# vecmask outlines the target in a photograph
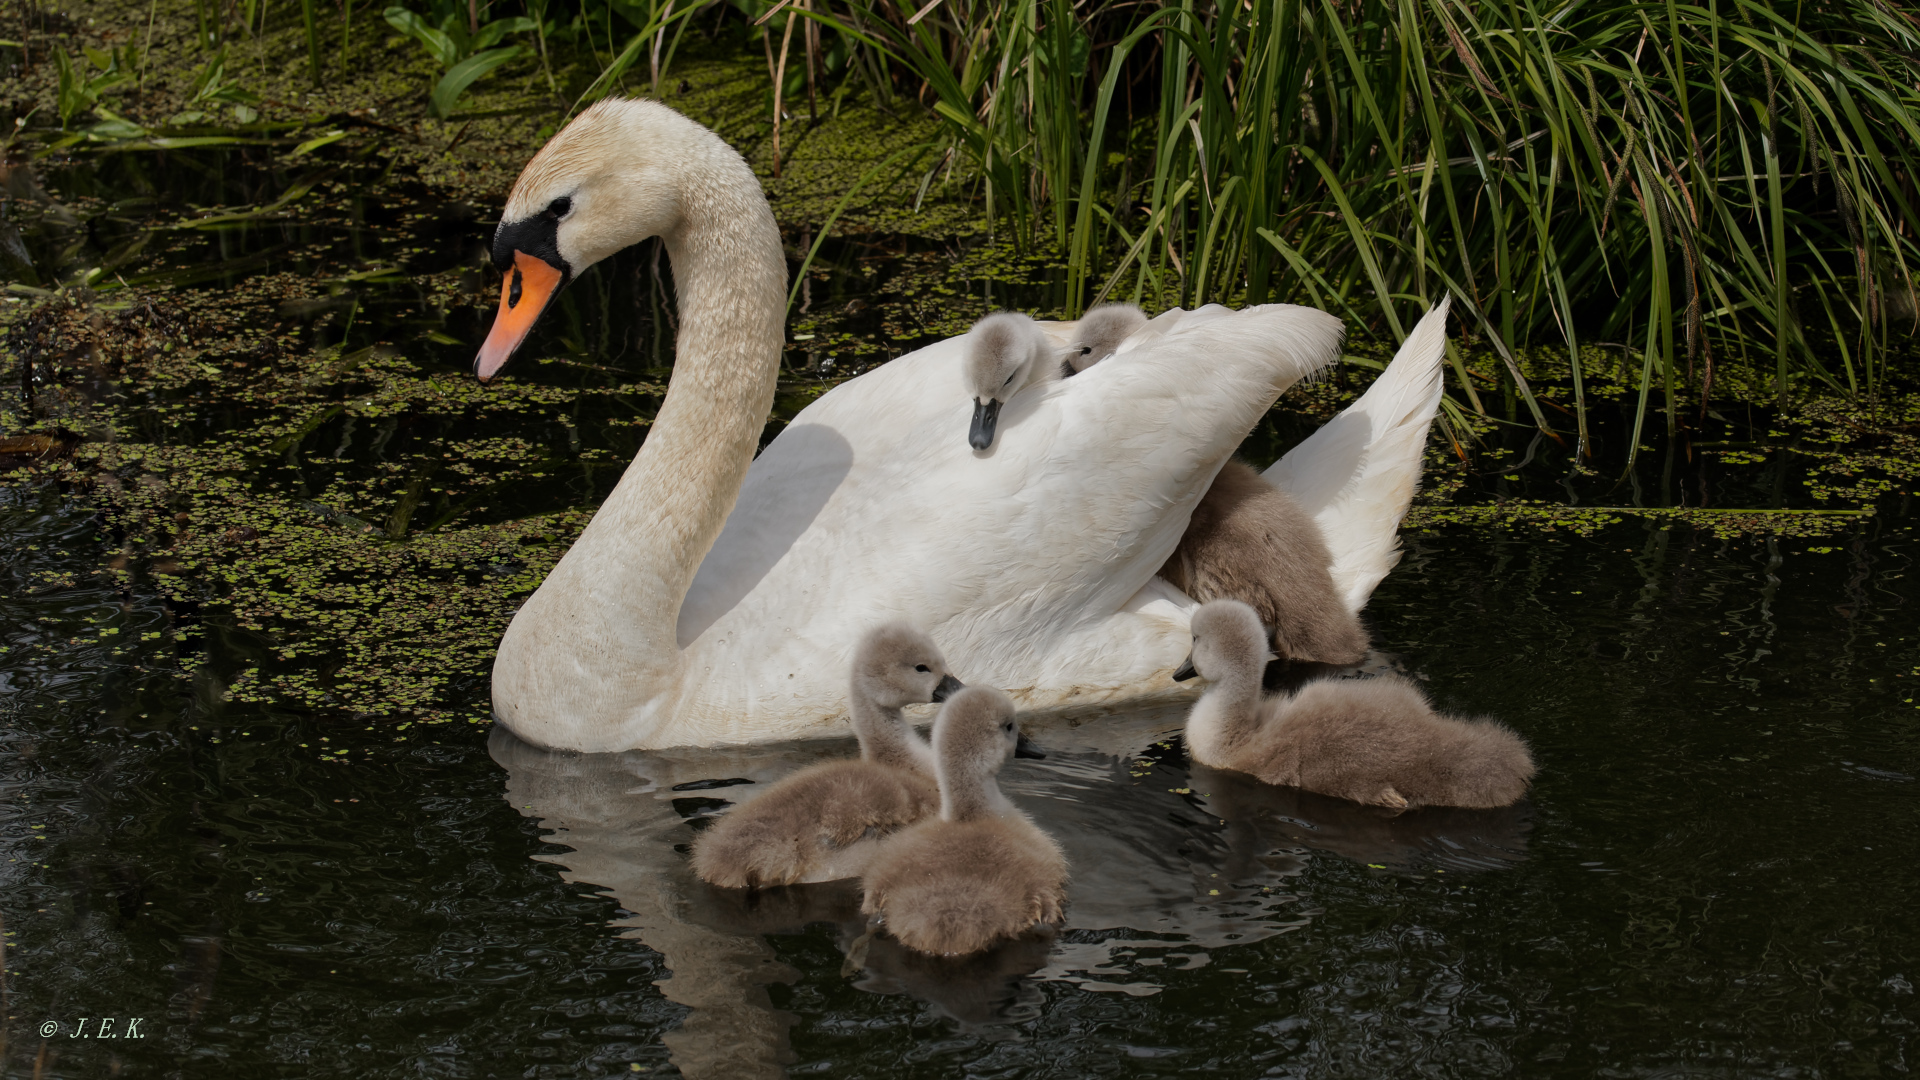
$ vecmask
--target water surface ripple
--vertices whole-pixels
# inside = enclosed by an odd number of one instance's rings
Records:
[[[1499,716],[1534,742],[1543,770],[1531,798],[1511,811],[1386,814],[1189,767],[1164,709],[1035,724],[1049,759],[1010,766],[1006,789],[1066,846],[1075,872],[1067,927],[963,964],[933,963],[863,935],[852,890],[828,886],[741,897],[703,888],[686,873],[684,848],[705,819],[801,762],[848,751],[848,744],[612,755],[548,754],[481,727],[391,728],[238,707],[174,671],[171,643],[140,636],[182,620],[141,582],[91,573],[114,554],[84,505],[53,489],[0,488],[0,730],[8,1070],[50,1076],[599,1076],[855,1076],[1817,1076],[1912,1069],[1920,959],[1914,867],[1920,826],[1920,666],[1908,529],[1883,521],[1852,541],[1716,540],[1695,531],[1619,525],[1588,539],[1469,531],[1419,534],[1368,610],[1376,639],[1448,709]],[[142,1041],[69,1038],[81,1017],[146,1016]]]

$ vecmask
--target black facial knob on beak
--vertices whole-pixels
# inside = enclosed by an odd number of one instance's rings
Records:
[[[1014,753],[1014,758],[1021,758],[1043,760],[1048,756],[1037,749],[1024,732],[1020,732],[1017,737],[1016,745]]]
[[[936,703],[942,703],[963,688],[964,684],[949,674],[942,677],[932,692],[931,700]]]

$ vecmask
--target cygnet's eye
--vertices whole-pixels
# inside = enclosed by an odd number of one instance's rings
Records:
[[[1092,346],[1088,345],[1083,347],[1079,350],[1081,355],[1085,355],[1090,354]]]
[[[1003,725],[1002,730],[1005,732],[1009,732],[1013,731],[1014,726],[1012,722],[1008,722]]]
[[[1009,375],[1003,383],[1003,387],[1011,384],[1018,372]]]
[[[546,213],[556,218],[564,217],[571,211],[571,201],[569,197],[561,197],[552,201],[546,209]]]
[[[926,673],[930,673],[930,669],[928,665],[920,664],[915,667],[916,672]]]

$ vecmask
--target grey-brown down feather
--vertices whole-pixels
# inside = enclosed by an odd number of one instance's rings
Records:
[[[1079,321],[1065,360],[1066,370],[1063,374],[1077,374],[1111,356],[1126,339],[1146,324],[1147,318],[1140,308],[1131,304],[1110,304],[1091,309]]]
[[[1368,679],[1325,679],[1308,684],[1290,696],[1260,699],[1259,623],[1246,605],[1225,601],[1206,604],[1194,615],[1194,666],[1213,683],[1188,718],[1188,752],[1204,765],[1243,772],[1269,784],[1297,787],[1366,804],[1403,809],[1416,806],[1501,807],[1520,800],[1536,768],[1525,742],[1503,725],[1487,719],[1465,719],[1437,713],[1414,683],[1395,675]]]
[[[952,685],[944,658],[929,636],[906,623],[893,622],[872,629],[856,646],[850,682],[850,717],[861,747],[860,759],[821,763],[779,780],[756,797],[723,816],[696,839],[691,859],[695,874],[712,885],[736,888],[760,888],[858,875],[879,838],[938,812],[940,800],[931,748],[909,730],[901,710],[907,705],[932,701],[945,683]]]
[[[1365,657],[1369,639],[1356,613],[1347,609],[1331,576],[1332,554],[1316,523],[1288,496],[1243,462],[1229,460],[1195,510],[1180,543],[1159,574],[1200,603],[1228,598],[1248,604],[1271,631],[1269,642],[1276,655],[1289,660],[1335,664],[1355,664]]]
[[[1024,818],[1014,816],[959,822],[929,820],[906,830],[888,842],[866,873],[864,911],[884,916],[887,931],[909,948],[936,955],[960,955],[981,951],[1041,924],[1059,923],[1064,913],[1065,860],[1056,843]]]
[[[769,887],[800,882],[820,867],[830,865],[846,849],[932,815],[939,806],[938,788],[928,776],[900,768],[856,760],[823,763],[782,779],[754,799],[723,816],[695,841],[692,863],[696,875],[712,884],[735,888]]]
[[[939,817],[910,827],[886,841],[868,865],[863,881],[863,912],[881,917],[888,932],[907,947],[935,955],[961,955],[981,951],[1041,924],[1057,923],[1063,915],[1067,867],[1059,846],[1007,800],[997,787],[996,773],[1012,754],[1017,737],[1012,700],[991,688],[968,688],[949,701],[935,721],[933,744],[938,763],[942,804]]]
[[[1509,728],[1491,720],[1459,718],[1436,712],[1412,682],[1392,675],[1368,679],[1329,679],[1310,683],[1291,696],[1269,702],[1261,731],[1227,765],[1272,784],[1286,785],[1379,806],[1491,808],[1511,805],[1523,796],[1536,769],[1526,746]]]
[[[1031,317],[1017,312],[1002,311],[987,315],[974,324],[965,339],[963,378],[970,397],[976,402],[1007,401],[1027,386],[1060,378],[1061,372],[1051,341]]]

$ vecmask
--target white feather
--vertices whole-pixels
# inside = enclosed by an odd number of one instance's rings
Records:
[[[1442,397],[1447,298],[1423,316],[1386,369],[1359,399],[1273,465],[1264,476],[1296,499],[1319,524],[1334,555],[1333,577],[1350,610],[1361,611],[1374,588],[1401,559],[1397,529],[1417,490],[1426,438]]]
[[[978,454],[966,442],[972,404],[961,388],[962,338],[939,342],[839,386],[802,411],[751,465],[733,512],[686,595],[678,625],[684,693],[659,744],[741,742],[838,732],[852,646],[874,623],[904,617],[932,633],[959,679],[1008,689],[1029,708],[1172,692],[1167,676],[1187,654],[1186,597],[1152,583],[1216,472],[1285,387],[1324,368],[1337,355],[1340,322],[1312,308],[1274,306],[1184,313],[1118,361],[1024,391],[1005,406],[994,447]]]

